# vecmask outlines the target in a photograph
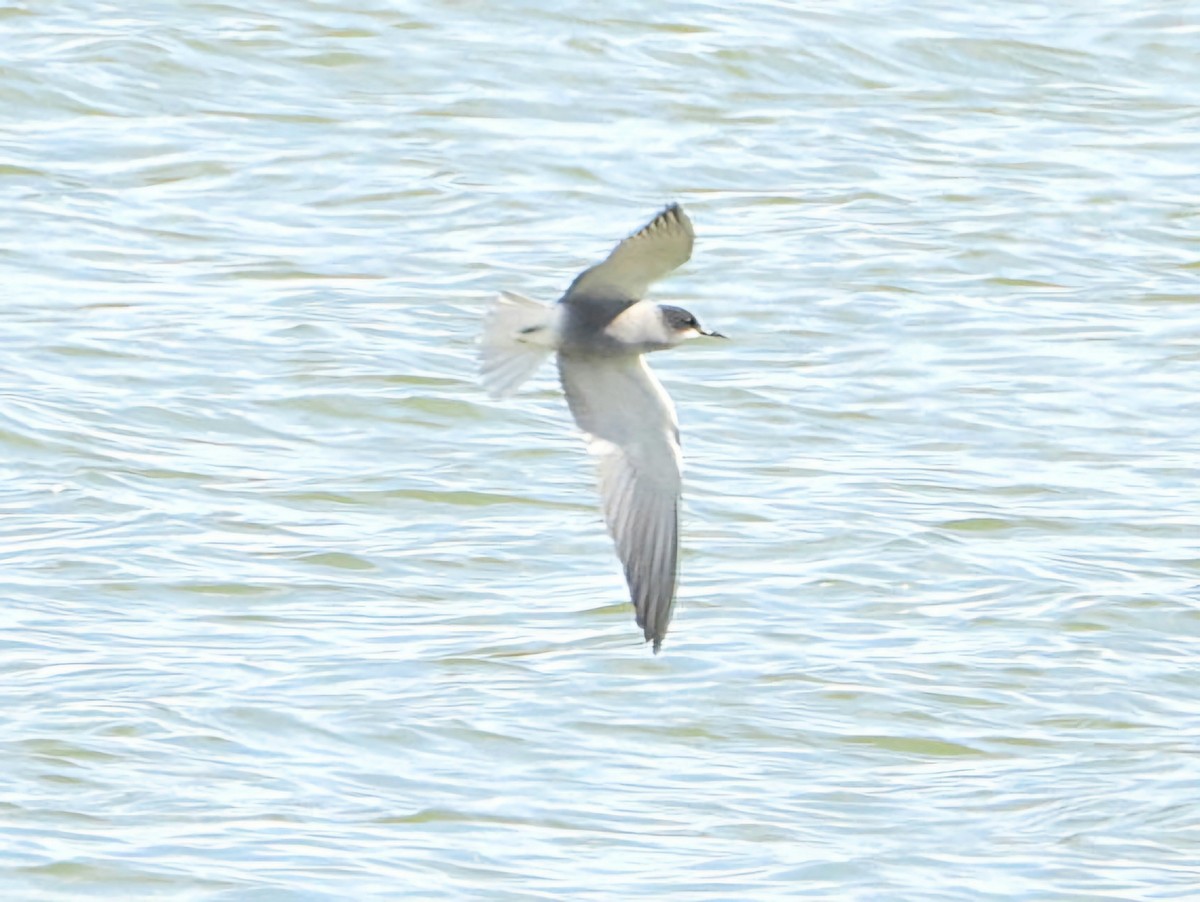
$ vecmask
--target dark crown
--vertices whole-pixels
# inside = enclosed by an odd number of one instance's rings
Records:
[[[684,309],[672,306],[660,305],[664,320],[669,328],[675,331],[683,331],[690,328],[699,330],[699,324],[694,315]]]

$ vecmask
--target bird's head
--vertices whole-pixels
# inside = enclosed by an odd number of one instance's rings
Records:
[[[676,345],[686,340],[699,337],[726,338],[721,333],[704,329],[693,314],[679,307],[659,305],[665,329],[670,345]]]

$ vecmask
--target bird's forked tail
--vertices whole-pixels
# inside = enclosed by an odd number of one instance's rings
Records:
[[[540,303],[511,292],[502,292],[491,305],[485,317],[480,352],[480,375],[484,387],[493,398],[508,396],[530,377],[556,345],[553,323],[554,309]]]

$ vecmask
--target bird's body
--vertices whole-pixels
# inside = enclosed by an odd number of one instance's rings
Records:
[[[678,568],[678,513],[681,482],[681,459],[678,427],[672,402],[641,356],[647,352],[670,348],[691,337],[719,334],[704,331],[688,311],[642,300],[648,286],[689,259],[693,242],[692,225],[680,207],[672,205],[616,247],[606,260],[580,273],[553,309],[509,293],[502,294],[489,313],[484,329],[481,372],[485,386],[497,398],[515,390],[550,352],[557,352],[558,371],[570,410],[599,463],[600,491],[605,519],[624,568],[639,625],[657,653],[672,615]]]

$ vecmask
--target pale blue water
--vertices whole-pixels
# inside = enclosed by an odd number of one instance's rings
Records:
[[[346,898],[1100,900],[1189,899],[1200,896],[1200,539],[1200,290],[1200,7],[1190,3],[708,5],[329,4],[27,3],[0,12],[0,743],[0,897],[15,899],[341,900]],[[502,288],[552,301],[575,273],[672,199],[686,206],[698,231],[694,260],[655,291],[735,340],[656,356],[653,364],[678,404],[687,459],[682,593],[663,655],[642,645],[598,511],[589,463],[548,369],[513,401],[491,403],[474,382],[474,342],[485,301]]]

